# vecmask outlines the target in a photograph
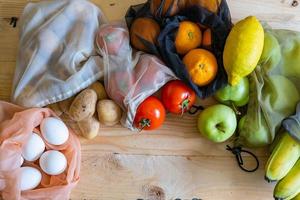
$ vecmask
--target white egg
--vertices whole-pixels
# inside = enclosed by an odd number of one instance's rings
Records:
[[[31,167],[21,167],[21,181],[20,185],[21,187],[21,191],[34,189],[35,188],[40,184],[42,176],[40,172],[40,171],[35,168]]]
[[[22,148],[22,154],[23,158],[27,161],[36,161],[41,155],[44,151],[45,147],[45,143],[44,143],[42,138],[38,135],[36,133],[32,133],[27,142]]]
[[[69,136],[69,132],[67,127],[64,123],[64,122],[59,119],[52,117],[48,117],[43,120],[41,124],[41,132],[45,140],[50,144],[55,145],[59,145],[63,144],[67,141]]]
[[[24,162],[24,159],[21,155],[20,158],[20,165],[21,167]]]
[[[41,168],[46,174],[53,175],[57,175],[63,173],[67,166],[67,161],[65,156],[61,152],[54,150],[51,150],[44,152],[40,158],[39,163]]]

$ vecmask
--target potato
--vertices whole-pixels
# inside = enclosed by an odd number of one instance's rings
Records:
[[[97,98],[98,100],[107,99],[107,94],[104,87],[101,82],[97,81],[90,86],[87,88],[94,90],[97,94]]]
[[[54,112],[57,116],[61,116],[63,113],[63,112],[58,105],[58,103],[53,103],[55,104],[50,104],[46,106],[51,109],[53,112],[54,110]]]
[[[93,117],[89,117],[81,121],[77,122],[79,128],[81,132],[81,135],[87,139],[91,139],[95,138],[98,134],[100,128],[100,124],[96,117],[92,116]]]
[[[92,117],[95,111],[96,107],[97,99],[97,95],[95,91],[91,89],[86,89],[82,91],[76,96],[69,109],[69,117],[73,120],[77,122],[89,117]]]
[[[100,100],[97,105],[98,118],[99,118],[100,123],[101,123],[108,126],[112,126],[116,124],[120,121],[122,113],[121,109],[116,103],[111,100],[107,100]]]
[[[63,111],[61,112],[67,113],[75,97],[71,97],[69,98],[59,102],[58,103],[59,108]]]

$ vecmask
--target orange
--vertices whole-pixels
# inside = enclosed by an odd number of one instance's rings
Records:
[[[157,16],[158,12],[157,14],[159,8],[162,8],[162,16],[165,16],[167,13],[168,11],[169,16],[172,16],[176,14],[179,10],[179,5],[178,5],[181,0],[154,0],[150,1],[150,10],[153,16]]]
[[[141,38],[145,40],[154,45],[157,43],[157,39],[160,33],[160,27],[158,23],[154,20],[150,18],[142,17],[143,18],[139,18],[135,19],[131,26],[130,31],[130,39],[132,46],[138,50],[148,52],[148,49],[144,44],[141,39]]]
[[[211,34],[211,29],[206,29],[203,34],[202,45],[205,47],[210,47],[212,43]]]
[[[186,0],[186,5],[187,7],[191,6],[195,6],[195,5],[206,8],[208,10],[215,13],[217,12],[220,4],[221,4],[221,0]]]
[[[183,55],[185,54],[192,49],[194,49],[201,45],[202,38],[202,34],[200,29],[198,25],[195,23],[188,21],[182,21],[184,22],[180,22],[179,26],[175,40],[175,45],[177,53]]]
[[[193,82],[199,86],[203,86],[207,85],[214,80],[215,77],[217,73],[218,69],[217,61],[214,55],[210,52],[204,49],[193,49],[186,54],[183,59],[183,63],[184,63],[189,74]]]

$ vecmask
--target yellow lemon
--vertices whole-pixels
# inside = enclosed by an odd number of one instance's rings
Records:
[[[250,74],[255,68],[259,60],[263,50],[264,40],[264,31],[262,26],[255,16],[250,16],[238,22],[232,29],[226,41],[223,54],[223,58],[224,66],[228,76],[228,80],[231,85],[237,85],[242,78]]]

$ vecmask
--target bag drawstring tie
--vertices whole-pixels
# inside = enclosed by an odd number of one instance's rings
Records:
[[[255,172],[259,167],[259,161],[256,155],[249,151],[245,150],[244,150],[240,147],[233,147],[233,148],[228,145],[227,146],[226,150],[231,151],[236,157],[236,159],[240,168],[244,171],[247,172]],[[246,153],[250,155],[254,158],[255,158],[256,163],[256,167],[252,169],[247,169],[243,167],[244,161],[243,163],[243,159],[241,154],[242,152]]]

